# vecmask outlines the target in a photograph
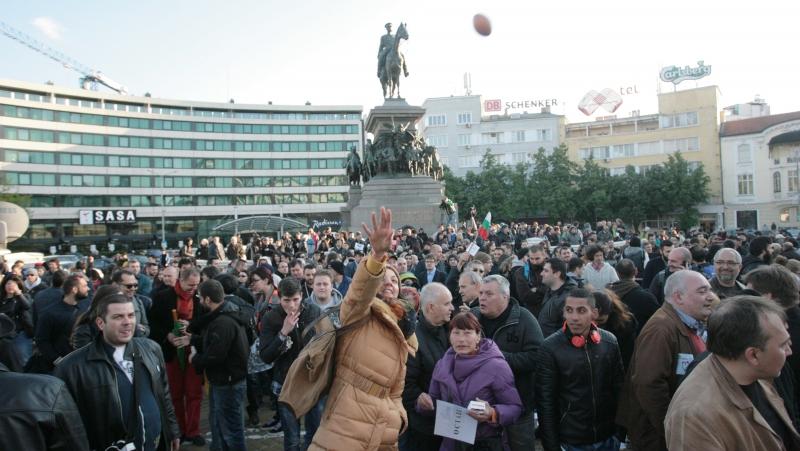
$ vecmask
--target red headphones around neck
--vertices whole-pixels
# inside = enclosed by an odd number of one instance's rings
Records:
[[[581,335],[573,335],[567,325],[566,320],[563,325],[562,330],[571,344],[576,348],[582,348],[586,346],[586,339]],[[596,324],[593,321],[590,326],[589,338],[593,344],[598,344],[601,342],[601,335]]]

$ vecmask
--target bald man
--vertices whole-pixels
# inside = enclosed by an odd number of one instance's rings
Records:
[[[666,451],[664,421],[670,401],[686,373],[686,369],[696,356],[706,351],[705,341],[707,336],[705,323],[711,312],[711,307],[714,297],[709,283],[702,274],[689,270],[680,270],[671,274],[665,285],[666,301],[645,325],[637,339],[617,412],[617,423],[626,427],[634,449]]]
[[[688,269],[692,261],[691,251],[684,247],[674,247],[669,253],[667,259],[666,268],[658,273],[654,278],[649,288],[651,293],[655,296],[659,304],[663,304],[665,297],[665,290],[666,280],[674,273],[681,270]]]

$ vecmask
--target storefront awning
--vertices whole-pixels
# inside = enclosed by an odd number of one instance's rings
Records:
[[[213,231],[223,233],[248,233],[278,231],[304,229],[308,229],[308,225],[299,221],[283,217],[269,216],[257,216],[253,217],[242,218],[221,224],[213,228]]]

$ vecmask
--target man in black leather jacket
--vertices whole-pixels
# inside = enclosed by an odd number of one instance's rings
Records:
[[[0,362],[0,384],[3,388],[0,392],[0,450],[14,450],[89,451],[89,444],[78,410],[63,381],[48,375],[23,374],[10,371],[4,364]]]
[[[135,313],[131,299],[123,295],[113,295],[103,299],[97,307],[96,325],[101,332],[94,342],[67,355],[56,367],[55,375],[63,380],[75,400],[86,430],[91,449],[103,450],[115,443],[134,443],[137,450],[155,451],[160,440],[165,440],[172,451],[177,451],[180,446],[179,431],[170,395],[164,361],[160,346],[147,338],[134,338],[135,325]]]
[[[624,374],[620,351],[614,335],[597,327],[593,322],[598,316],[595,300],[591,293],[581,288],[575,288],[569,292],[564,305],[565,324],[561,329],[547,338],[540,348],[537,358],[536,381],[536,397],[539,414],[542,443],[545,451],[559,451],[564,446],[588,446],[594,449],[619,449],[619,441],[614,435],[617,404],[624,378]]]

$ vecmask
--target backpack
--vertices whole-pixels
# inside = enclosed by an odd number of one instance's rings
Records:
[[[305,337],[314,328],[315,335],[303,348],[289,369],[279,396],[279,402],[283,403],[289,407],[298,419],[311,410],[328,391],[333,380],[335,365],[335,357],[334,353],[337,338],[344,335],[367,322],[371,315],[367,313],[364,317],[354,322],[341,327],[336,327],[340,306],[336,306],[327,310],[304,329],[301,336]]]
[[[247,335],[248,345],[252,346],[255,341],[258,337],[255,307],[251,305],[236,295],[226,295],[225,299],[238,306],[242,316],[247,317],[247,325],[244,327]]]

